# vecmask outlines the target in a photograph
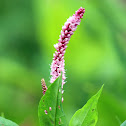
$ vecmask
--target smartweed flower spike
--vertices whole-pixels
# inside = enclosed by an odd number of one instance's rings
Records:
[[[53,83],[61,74],[62,71],[62,88],[63,90],[63,86],[65,83],[65,79],[66,79],[65,75],[65,71],[64,67],[65,63],[64,57],[65,51],[67,47],[67,43],[68,44],[71,37],[72,34],[73,36],[73,32],[76,30],[77,26],[78,25],[79,25],[81,20],[79,19],[83,18],[83,13],[84,15],[85,9],[81,7],[80,8],[80,9],[75,12],[76,13],[72,15],[74,16],[68,18],[66,22],[62,28],[60,37],[58,41],[60,42],[54,45],[54,46],[57,51],[55,51],[53,60],[51,66],[51,74],[50,72],[51,76],[50,83]]]
[[[41,81],[42,86],[43,94],[44,95],[47,89],[47,88],[44,78],[42,78]]]

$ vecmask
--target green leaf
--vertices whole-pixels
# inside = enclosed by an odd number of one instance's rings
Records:
[[[9,120],[2,117],[0,117],[0,126],[19,126],[17,124]]]
[[[97,106],[98,100],[102,91],[104,85],[103,85],[96,95],[95,95],[88,100],[88,101],[82,108],[75,112],[75,113],[70,121],[69,126],[95,126],[97,122],[98,118]]]
[[[61,100],[62,96],[61,90],[62,78],[60,77],[58,78],[57,78],[55,82],[49,86],[49,87],[46,92],[44,96],[43,95],[40,101],[38,109],[38,113],[40,124],[42,126],[64,126],[68,125],[66,123],[66,118],[62,108],[62,104]],[[47,114],[44,112],[47,111]],[[49,109],[51,106],[51,110]]]
[[[126,126],[126,120],[120,125],[121,126]]]

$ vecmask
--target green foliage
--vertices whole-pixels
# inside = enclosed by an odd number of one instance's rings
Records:
[[[95,126],[97,122],[98,118],[97,106],[98,100],[100,96],[104,85],[103,85],[96,95],[95,95],[90,99],[89,100],[82,108],[77,111],[76,112],[70,121],[70,122],[69,126]]]
[[[120,125],[121,126],[126,126],[126,120]]]
[[[50,85],[45,94],[46,95],[43,95],[41,99],[39,104],[38,113],[40,124],[42,126],[66,126],[66,120],[64,112],[63,113],[61,98],[62,97],[61,88],[62,79],[60,76],[54,83]],[[45,109],[47,111],[47,115],[45,111]],[[51,106],[51,110],[49,109]]]
[[[0,117],[0,126],[19,126],[17,124],[9,120],[2,117]]]

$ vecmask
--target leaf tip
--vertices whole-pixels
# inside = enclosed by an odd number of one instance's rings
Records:
[[[102,90],[103,90],[104,84],[103,84],[98,92],[98,94],[102,95],[101,94]]]

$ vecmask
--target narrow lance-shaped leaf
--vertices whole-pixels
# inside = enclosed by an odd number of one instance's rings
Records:
[[[49,87],[46,91],[45,95],[43,95],[41,99],[39,104],[38,113],[40,124],[42,126],[66,126],[66,120],[65,115],[62,108],[62,103],[61,99],[62,95],[61,89],[62,79],[60,75],[59,79],[58,77],[55,82],[49,86]]]
[[[104,85],[103,85],[96,95],[95,95],[91,98],[90,98],[86,104],[80,109],[77,111],[76,111],[74,115],[70,121],[69,126],[95,126],[97,122],[98,118],[97,106],[98,100],[102,91]]]
[[[0,126],[19,126],[17,124],[9,120],[2,117],[0,117]]]

